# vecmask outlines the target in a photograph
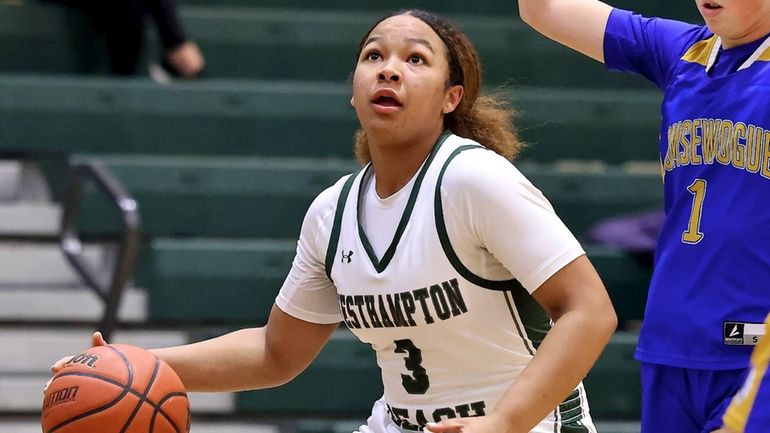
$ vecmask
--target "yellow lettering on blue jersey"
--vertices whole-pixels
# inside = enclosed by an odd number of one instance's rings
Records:
[[[692,120],[686,120],[681,123],[681,127],[679,135],[680,139],[681,149],[678,153],[678,166],[690,165],[690,142],[689,138],[691,134],[692,130]]]
[[[770,179],[770,131],[765,131],[764,137],[763,154],[761,160],[761,176]]]
[[[749,125],[748,132],[748,136],[746,146],[747,161],[746,162],[746,170],[752,173],[756,173],[759,171],[760,163],[760,157],[762,153],[762,140],[764,132],[762,128],[753,125]]]
[[[680,123],[672,124],[668,129],[668,145],[664,165],[665,170],[669,171],[673,169],[675,165],[675,154],[678,142],[679,128]]]
[[[721,131],[721,120],[717,119],[708,119],[708,127],[704,129],[703,148],[702,146],[704,160],[705,164],[711,164],[714,162],[717,152],[719,131]]]
[[[745,123],[741,122],[735,123],[732,141],[731,152],[732,165],[736,168],[741,169],[745,168],[746,164],[746,149],[747,127]]]
[[[702,159],[699,153],[698,149],[701,144],[701,138],[703,133],[703,129],[704,121],[707,125],[708,119],[694,119],[693,122],[691,140],[691,147],[690,158],[691,164],[696,165],[702,164]]]
[[[681,166],[719,163],[752,173],[759,173],[762,177],[770,179],[770,131],[756,125],[724,119],[699,118],[683,120],[667,126],[668,146],[661,167],[663,174]]]
[[[720,135],[720,139],[717,156],[717,161],[724,165],[730,164],[731,154],[730,148],[732,147],[733,129],[733,122],[726,119],[722,121],[722,126]]]

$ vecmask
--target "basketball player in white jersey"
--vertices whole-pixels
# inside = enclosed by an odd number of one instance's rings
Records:
[[[306,214],[293,266],[280,292],[266,327],[246,329],[197,344],[154,350],[177,371],[189,391],[229,391],[273,387],[291,380],[312,362],[341,321],[374,350],[382,373],[384,396],[374,403],[371,417],[359,429],[361,433],[404,433],[413,431],[514,433],[595,432],[581,382],[615,330],[616,317],[604,287],[577,240],[557,217],[548,201],[509,161],[521,147],[511,123],[512,112],[491,97],[480,97],[481,71],[478,55],[464,34],[440,18],[422,11],[403,11],[377,22],[361,41],[354,75],[352,103],[362,127],[357,136],[357,157],[365,166],[358,172],[344,178],[318,196]]]

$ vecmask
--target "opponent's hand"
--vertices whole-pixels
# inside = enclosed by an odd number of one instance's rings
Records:
[[[91,339],[91,347],[99,346],[103,346],[108,344],[104,339],[101,332],[97,331],[92,334]],[[65,364],[71,360],[73,355],[63,357],[55,362],[51,367],[51,371],[55,374],[62,369]],[[53,379],[53,377],[48,380],[43,389],[44,393],[46,391]]]
[[[428,423],[425,428],[426,432],[433,433],[514,433],[508,429],[511,427],[500,417],[494,414],[478,417],[455,418],[435,423]]]

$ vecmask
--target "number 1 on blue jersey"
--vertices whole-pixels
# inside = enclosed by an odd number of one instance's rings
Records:
[[[696,179],[687,189],[693,196],[693,202],[687,230],[682,234],[682,242],[690,244],[696,244],[701,241],[704,236],[702,232],[700,232],[700,227],[704,198],[705,200],[706,188],[707,184],[705,180],[701,179]]]

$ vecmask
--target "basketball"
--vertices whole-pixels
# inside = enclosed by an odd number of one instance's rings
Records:
[[[182,381],[167,364],[148,351],[134,346],[119,344],[92,347],[74,356],[53,378],[44,395],[41,418],[42,432],[48,433],[189,433],[189,402]]]

